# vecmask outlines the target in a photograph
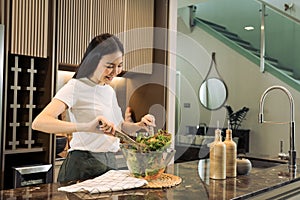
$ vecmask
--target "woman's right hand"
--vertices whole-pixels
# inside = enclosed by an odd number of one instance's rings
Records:
[[[115,128],[114,123],[113,123],[109,121],[103,117],[99,119],[98,120],[98,129],[102,131],[106,134],[114,135],[115,133]]]
[[[81,123],[77,124],[77,131],[90,132],[99,133],[103,133],[111,135],[114,135],[115,131],[115,128],[114,123],[113,123],[109,121],[105,118],[101,116],[100,116],[98,117],[97,117],[93,120],[87,123]]]

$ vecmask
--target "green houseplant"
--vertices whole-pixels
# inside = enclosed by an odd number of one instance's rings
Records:
[[[230,105],[225,105],[225,106],[227,113],[227,117],[229,121],[231,129],[234,130],[235,130],[239,129],[243,121],[244,120],[245,120],[247,114],[250,108],[244,107],[235,112],[233,110]]]
[[[238,138],[237,148],[237,152],[240,153],[244,153],[249,152],[249,136],[250,130],[248,129],[240,129],[241,126],[243,121],[246,119],[246,116],[250,108],[244,107],[234,112],[231,106],[227,105],[225,105],[225,106],[227,113],[227,118],[229,122],[230,126],[230,127],[232,130],[232,136]]]

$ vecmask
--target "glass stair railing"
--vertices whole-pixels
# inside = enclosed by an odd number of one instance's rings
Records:
[[[207,31],[212,35],[236,50],[241,54],[245,56],[259,66],[261,66],[261,56],[264,60],[264,69],[288,84],[292,87],[300,91],[300,56],[298,56],[300,49],[300,21],[293,17],[287,17],[289,16],[271,5],[267,4],[260,0],[256,1],[250,0],[211,0],[194,5],[196,6],[194,16],[195,24]],[[251,26],[253,29],[248,31],[243,28]],[[262,36],[261,28],[262,23],[264,27]],[[264,9],[264,15],[262,15],[262,9]],[[262,40],[265,44],[262,46]],[[261,52],[264,52],[262,57]]]
[[[238,34],[231,32],[225,27],[199,18],[195,19],[207,25],[216,31],[220,33],[240,46],[251,52],[253,54],[259,58],[260,56],[260,49],[259,49],[255,47],[249,42],[242,39]],[[282,66],[277,59],[267,55],[264,56],[265,60],[265,61],[281,70],[285,73],[293,77],[293,70],[287,67]]]

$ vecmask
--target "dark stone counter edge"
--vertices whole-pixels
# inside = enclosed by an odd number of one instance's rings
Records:
[[[260,190],[255,191],[250,193],[233,198],[231,199],[234,200],[243,200],[248,198],[253,197],[260,194],[274,190],[281,187],[295,182],[300,181],[300,177],[299,177],[297,178],[296,178],[292,180],[281,183],[270,187],[264,188]]]

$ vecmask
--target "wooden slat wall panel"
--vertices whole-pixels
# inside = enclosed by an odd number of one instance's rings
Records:
[[[94,6],[92,11],[93,17],[91,34],[94,36],[102,33],[106,33],[117,34],[124,31],[125,22],[124,21],[126,0],[93,0],[94,4]],[[119,39],[123,40],[122,38]]]
[[[144,65],[147,64],[152,63],[152,54],[153,40],[153,30],[138,29],[136,28],[153,27],[154,7],[154,0],[58,0],[58,26],[57,30],[58,36],[58,62],[61,64],[65,64],[78,65],[90,40],[96,35],[107,32],[117,35],[124,43],[126,53],[125,56],[125,65],[124,70],[145,73],[152,73],[152,68]]]
[[[90,39],[90,24],[88,23],[90,20],[89,14],[92,7],[92,1],[88,0],[58,0],[58,6],[57,10],[58,18],[57,31],[58,35],[57,37],[58,41],[58,45],[57,49],[58,53],[58,62],[61,63],[72,64],[76,65],[80,63],[81,58]]]
[[[122,0],[93,0],[94,4],[94,6],[92,12],[94,21],[91,23],[93,24],[92,29],[92,35],[98,35],[98,34],[107,32],[109,33],[116,34],[124,31],[124,27],[125,5],[126,1]]]
[[[125,42],[126,56],[125,65],[128,71],[147,73],[152,73],[153,52],[153,36],[154,16],[154,0],[127,0],[126,19],[126,38]]]
[[[81,59],[88,44],[93,37],[101,33],[107,32],[115,34],[124,30],[124,22],[123,22],[125,10],[124,8],[125,2],[124,0],[60,0],[58,4],[58,63],[77,65],[81,63]]]
[[[41,57],[46,58],[48,54],[47,50],[48,30],[48,0],[12,0],[12,22],[11,45],[10,49],[12,54],[16,54],[29,56],[36,57]]]

